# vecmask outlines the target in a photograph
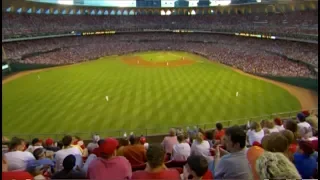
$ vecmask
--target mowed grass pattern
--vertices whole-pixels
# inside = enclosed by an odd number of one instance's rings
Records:
[[[198,61],[198,63],[177,67],[156,67],[134,66],[126,64],[122,61],[120,56],[105,57],[98,60],[32,74],[14,80],[3,85],[3,134],[12,134],[73,133],[80,132],[88,134],[92,132],[100,132],[100,135],[119,135],[115,131],[121,129],[128,132],[140,128],[136,133],[145,133],[145,128],[150,128],[149,133],[160,133],[167,132],[169,126],[192,125],[207,123],[214,123],[220,120],[226,120],[257,116],[280,112],[285,112],[300,109],[300,104],[297,99],[282,88],[269,83],[242,75],[225,66],[210,62],[199,56],[178,52],[172,52],[179,56],[185,56]],[[110,97],[107,102],[105,96]],[[235,93],[239,92],[238,98]]]

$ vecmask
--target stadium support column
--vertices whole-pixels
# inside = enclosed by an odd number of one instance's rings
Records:
[[[198,7],[209,7],[211,3],[210,0],[199,0],[198,3]]]

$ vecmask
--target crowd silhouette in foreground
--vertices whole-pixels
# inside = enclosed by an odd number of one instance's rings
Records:
[[[2,147],[2,178],[7,179],[17,178],[52,179],[200,179],[303,179],[318,178],[317,172],[318,154],[318,117],[304,110],[294,119],[284,119],[276,118],[272,120],[263,120],[259,122],[249,122],[245,125],[224,128],[221,123],[217,123],[214,130],[172,128],[168,134],[161,143],[147,143],[147,137],[131,134],[118,139],[109,137],[103,138],[95,134],[91,143],[85,145],[83,140],[76,136],[65,135],[62,140],[58,142],[50,138],[43,141],[37,138],[29,142],[16,136],[10,140],[5,137],[1,138],[5,142]]]

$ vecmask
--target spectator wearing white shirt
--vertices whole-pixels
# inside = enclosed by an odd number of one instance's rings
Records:
[[[177,161],[186,161],[189,156],[190,156],[191,152],[191,148],[189,144],[185,141],[185,135],[183,134],[179,134],[177,137],[179,143],[174,145],[173,148],[173,154],[171,158],[172,160]]]
[[[196,138],[193,142],[191,146],[191,155],[200,155],[204,156],[207,160],[209,162],[213,160],[213,157],[211,156],[210,149],[210,145],[208,141],[203,139],[205,138],[205,132],[201,129],[199,127],[199,130],[197,134]]]
[[[23,139],[17,138],[13,138],[10,144],[10,152],[5,153],[5,158],[7,159],[8,163],[8,170],[11,171],[22,171],[26,170],[27,165],[28,161],[35,160],[35,158],[32,153],[31,153],[27,151],[23,151],[25,148],[25,144]]]
[[[247,132],[247,139],[250,145],[252,146],[254,142],[259,142],[257,143],[261,144],[261,141],[265,134],[259,123],[255,122],[252,122],[250,126],[250,128]]]
[[[307,122],[306,121],[305,115],[302,113],[298,113],[297,116],[298,121],[299,119],[298,127],[298,131],[301,137],[302,138],[306,139],[312,137],[313,134],[311,125]]]
[[[32,141],[32,145],[29,145],[26,151],[31,152],[29,153],[33,153],[33,151],[39,148],[43,148],[42,144],[42,140],[38,139],[39,138],[34,138]]]
[[[60,150],[56,152],[55,156],[56,166],[56,171],[61,171],[63,168],[63,162],[64,158],[68,156],[69,155],[73,155],[76,157],[77,161],[76,165],[79,165],[80,169],[82,166],[82,154],[79,148],[72,146],[72,137],[70,136],[65,136],[62,140],[63,145],[63,149]]]
[[[275,127],[280,131],[278,132],[285,130],[285,128],[284,128],[282,120],[279,118],[275,118],[274,121]]]

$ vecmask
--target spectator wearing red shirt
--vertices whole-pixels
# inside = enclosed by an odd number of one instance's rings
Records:
[[[165,153],[164,148],[158,145],[150,145],[147,151],[147,166],[145,170],[143,171],[137,171],[133,173],[132,178],[133,179],[173,179],[177,180],[180,179],[180,175],[178,171],[175,169],[169,169],[164,165]]]
[[[88,168],[87,175],[89,179],[101,179],[105,180],[110,179],[130,179],[132,175],[132,169],[130,164],[128,160],[124,157],[120,156],[116,156],[117,148],[119,144],[117,140],[113,138],[106,138],[100,146],[99,144],[100,157],[99,157],[91,162]]]
[[[190,155],[187,160],[187,164],[185,165],[183,175],[183,179],[188,180],[191,174],[192,179],[196,180],[197,179],[213,179],[212,173],[208,170],[208,164],[207,159],[200,155]]]
[[[225,134],[225,130],[223,129],[223,125],[220,123],[216,123],[215,135],[214,136],[215,141],[213,145],[214,148],[216,145],[221,144],[222,139]]]
[[[145,163],[146,161],[146,150],[142,144],[138,143],[138,139],[134,136],[132,134],[129,138],[130,145],[124,147],[123,150],[123,156],[126,157],[132,166],[138,166]]]

